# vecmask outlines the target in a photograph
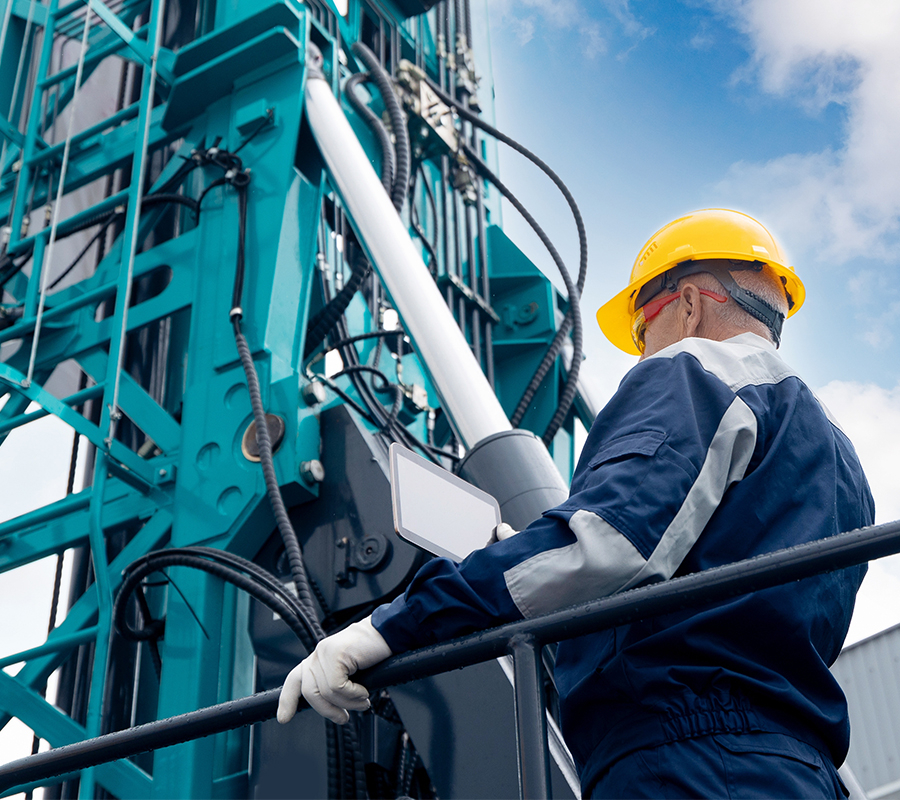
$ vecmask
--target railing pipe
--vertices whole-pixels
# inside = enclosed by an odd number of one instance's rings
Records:
[[[508,653],[510,642],[517,636],[533,637],[537,643],[559,641],[680,609],[717,601],[880,558],[900,551],[900,520],[853,531],[633,590],[557,611],[537,618],[511,623],[441,644],[398,655],[358,675],[357,680],[371,691],[486,661]],[[0,766],[0,793],[13,787],[266,720],[275,716],[280,689],[274,689],[244,698],[47,751]]]
[[[516,635],[509,641],[509,652],[513,659],[515,680],[514,685],[518,767],[520,796],[524,800],[534,798],[542,800],[551,796],[547,733],[545,710],[541,647],[532,635]]]

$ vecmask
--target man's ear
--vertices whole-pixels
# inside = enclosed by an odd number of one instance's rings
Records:
[[[695,337],[703,322],[703,311],[700,292],[697,286],[691,283],[687,283],[681,288],[682,293],[679,311],[683,337]]]

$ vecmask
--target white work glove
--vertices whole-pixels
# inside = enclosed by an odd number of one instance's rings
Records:
[[[391,656],[392,652],[384,639],[372,625],[370,616],[320,641],[314,651],[289,673],[282,688],[277,711],[278,723],[287,723],[295,715],[301,694],[315,711],[335,723],[344,724],[349,720],[348,710],[367,710],[370,706],[367,689],[349,680],[350,676]]]
[[[519,532],[514,529],[508,524],[502,522],[493,529],[491,538],[488,543],[490,544],[505,540],[518,533]]]

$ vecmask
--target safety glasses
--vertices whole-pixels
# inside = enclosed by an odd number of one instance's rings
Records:
[[[643,354],[645,349],[645,332],[648,322],[657,315],[668,304],[681,297],[683,291],[679,291],[648,302],[635,313],[632,322],[632,338],[640,353]],[[729,297],[704,289],[699,289],[701,295],[705,295],[720,303],[725,303]]]

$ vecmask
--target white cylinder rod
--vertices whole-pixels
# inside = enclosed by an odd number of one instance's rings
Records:
[[[486,437],[512,429],[508,419],[410,237],[328,84],[314,69],[310,69],[306,82],[305,98],[308,121],[334,185],[351,218],[351,223],[414,343],[421,361],[441,400],[442,406],[465,447],[469,448]]]

